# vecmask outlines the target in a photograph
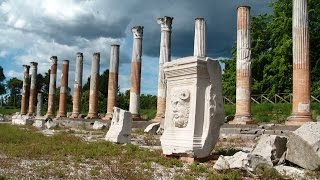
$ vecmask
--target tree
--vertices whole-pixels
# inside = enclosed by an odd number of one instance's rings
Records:
[[[292,92],[292,1],[280,0],[276,0],[270,4],[273,9],[273,14],[265,14],[252,17],[251,31],[252,39],[252,94],[268,94],[272,95],[276,93],[285,93]],[[320,47],[319,41],[320,41],[320,28],[320,2],[317,0],[309,0],[309,17],[310,39],[310,55],[312,88],[312,92],[319,94],[320,88],[320,79],[319,75],[320,71],[320,53],[318,50]],[[236,49],[234,46],[232,53],[232,60],[224,60],[225,66],[225,70],[223,76],[223,81],[224,94],[227,96],[235,96],[236,60]]]
[[[0,66],[0,95],[5,94],[6,93],[5,86],[3,82],[5,79],[4,71],[3,70],[2,66]]]
[[[10,91],[10,95],[9,97],[8,104],[12,106],[19,107],[20,103],[20,101],[18,100],[20,100],[19,96],[22,88],[23,82],[20,80],[16,78],[14,78],[10,79],[7,83],[7,86]]]

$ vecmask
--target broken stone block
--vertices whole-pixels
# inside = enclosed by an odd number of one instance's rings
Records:
[[[45,125],[47,129],[51,129],[57,127],[58,125],[53,119],[49,118],[48,118],[44,121],[46,121],[45,124]]]
[[[97,121],[95,121],[92,127],[93,128],[91,129],[100,130],[107,127],[108,126],[104,123]]]
[[[281,175],[288,176],[293,179],[299,180],[301,179],[305,179],[305,171],[302,169],[297,168],[289,166],[281,165],[277,166],[275,166],[274,169],[276,169]]]
[[[287,151],[286,161],[287,160],[301,167],[306,169],[313,170],[317,169],[320,165],[320,122],[310,122],[306,123],[296,130],[292,132],[289,136],[287,146],[288,150]]]
[[[164,132],[160,139],[163,152],[164,155],[181,156],[185,156],[193,158],[204,158],[209,156],[218,140],[220,132],[220,128],[224,123],[224,111],[222,91],[221,67],[218,61],[207,58],[196,56],[182,58],[171,62],[164,63],[164,70],[167,81],[166,113],[164,123]]]
[[[12,116],[12,124],[15,125],[32,125],[33,123],[33,121],[29,116],[25,115],[17,114],[16,112],[16,115]]]
[[[145,128],[144,132],[147,133],[156,134],[158,130],[160,127],[160,123],[153,123],[149,125]]]
[[[249,153],[245,153],[245,152],[240,151],[231,156],[220,156],[219,158],[213,167],[213,168],[217,170],[234,169],[247,169],[248,163],[248,157]]]
[[[106,135],[105,139],[108,141],[114,142],[117,143],[130,143],[131,141],[132,121],[132,116],[130,112],[128,111],[123,110],[117,107],[114,107],[113,110],[113,115],[110,128]]]
[[[287,139],[288,138],[275,135],[271,135],[263,134],[260,138],[253,150],[249,158],[250,166],[253,170],[260,164],[266,164],[271,166],[278,164],[279,161],[285,152],[287,148],[286,147]]]
[[[33,126],[34,126],[41,129],[45,128],[45,125],[46,121],[42,119],[35,119],[34,124],[33,122]]]

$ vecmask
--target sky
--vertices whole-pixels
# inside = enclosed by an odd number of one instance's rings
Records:
[[[131,27],[139,25],[144,27],[144,32],[142,48],[142,66],[141,93],[157,95],[157,88],[160,36],[160,26],[157,22],[157,18],[165,16],[174,17],[172,27],[172,60],[192,55],[193,51],[194,29],[194,21],[196,17],[204,17],[207,24],[207,46],[208,56],[214,58],[230,58],[232,48],[236,39],[236,10],[239,5],[251,5],[251,14],[256,15],[270,12],[269,4],[271,0],[149,0],[0,0],[0,64],[4,69],[6,80],[15,77],[22,79],[23,75],[23,64],[29,64],[33,61],[38,62],[38,73],[44,74],[50,67],[50,56],[58,56],[58,76],[61,72],[62,60],[70,60],[69,81],[69,87],[73,87],[76,53],[81,51],[84,55],[84,67],[83,84],[90,74],[92,54],[100,51],[100,73],[108,69],[110,56],[110,44],[120,44],[120,58],[119,81],[120,90],[124,91],[130,88],[130,68],[132,49],[132,36]],[[60,86],[60,77],[58,77],[56,86]]]

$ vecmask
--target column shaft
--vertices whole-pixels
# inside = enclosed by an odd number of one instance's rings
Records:
[[[37,65],[39,64],[35,62],[31,62],[31,67],[30,65],[31,71],[31,77],[30,90],[29,94],[30,92],[29,101],[29,107],[28,114],[29,116],[33,116],[35,112],[36,100],[36,92],[37,94],[36,85],[37,69]]]
[[[38,93],[37,96],[37,112],[36,116],[39,117],[43,116],[42,115],[42,111],[43,101],[43,97],[42,93]]]
[[[66,100],[68,93],[68,78],[69,64],[69,60],[64,60],[62,66],[61,83],[60,89],[59,106],[59,111],[57,117],[66,117],[67,115],[67,111]]]
[[[48,102],[48,108],[46,116],[49,117],[54,117],[55,115],[55,95],[56,85],[57,67],[57,56],[53,56],[49,59],[51,60],[50,77],[49,87]]]
[[[21,108],[21,114],[23,115],[27,114],[28,101],[29,97],[29,70],[30,66],[26,65],[23,65],[24,71],[23,86],[22,91]]]
[[[133,120],[140,120],[139,110],[140,108],[140,95],[141,75],[141,64],[142,48],[143,28],[142,26],[137,26],[132,28],[133,38],[132,62],[131,67],[131,79],[130,98],[129,111],[131,112]]]
[[[99,78],[100,60],[100,53],[94,53],[93,56],[91,69],[90,86],[89,106],[89,110],[88,114],[86,118],[88,119],[99,118],[98,115],[98,96]]]
[[[82,89],[82,85],[83,67],[83,53],[78,52],[76,55],[76,64],[75,77],[74,86],[73,103],[73,111],[71,117],[72,118],[79,118],[79,116],[81,108],[81,103]]]
[[[207,53],[206,44],[206,23],[204,19],[200,17],[195,19],[195,29],[194,46],[194,56],[205,57],[206,57]]]

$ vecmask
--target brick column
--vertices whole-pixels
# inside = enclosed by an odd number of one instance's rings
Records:
[[[163,70],[163,64],[171,61],[171,41],[172,23],[173,17],[163,16],[165,17],[159,18],[158,17],[158,22],[161,26],[161,33],[160,50],[159,65],[158,86],[157,108],[157,112],[156,116],[155,121],[160,122],[164,120],[166,107],[166,81]]]
[[[141,75],[141,64],[142,48],[143,30],[143,26],[136,26],[132,28],[133,38],[132,62],[131,67],[131,81],[130,96],[130,100],[129,111],[131,112],[133,120],[140,120],[140,116],[139,112],[140,106],[140,95]]]
[[[195,29],[194,46],[194,56],[205,57],[206,57],[207,53],[206,44],[206,23],[204,19],[205,18],[199,17],[195,19]]]
[[[29,94],[29,70],[30,66],[26,65],[23,65],[24,71],[23,86],[22,91],[21,108],[21,113],[22,115],[26,115],[27,113],[28,102]]]
[[[108,91],[108,92],[107,113],[104,119],[107,120],[108,120],[112,119],[113,113],[113,107],[117,106],[117,101],[118,85],[118,81],[119,61],[119,50],[120,46],[118,45],[111,45],[110,61],[109,72]]]
[[[50,77],[49,87],[48,102],[48,108],[47,112],[46,117],[50,117],[51,118],[55,116],[55,95],[56,85],[57,67],[57,56],[53,56],[49,59],[51,60]]]
[[[90,88],[89,105],[89,111],[87,116],[86,119],[90,119],[99,118],[98,113],[98,96],[99,78],[100,60],[100,53],[95,53],[93,54],[91,70],[90,84]]]
[[[69,64],[69,60],[64,60],[62,64],[61,84],[60,89],[59,106],[59,111],[57,117],[66,117],[67,115],[67,109],[66,100],[68,93],[68,80]]]
[[[79,116],[81,109],[81,103],[82,89],[82,85],[83,67],[83,53],[79,52],[76,55],[76,61],[75,78],[74,85],[73,102],[73,111],[71,117],[72,118],[79,118]]]
[[[251,49],[250,14],[250,6],[239,6],[238,9],[237,35],[237,60],[236,83],[236,112],[234,121],[230,123],[239,124],[250,124],[254,123],[251,116]]]
[[[310,79],[310,71],[309,48],[309,36],[308,13],[307,0],[294,0],[293,3],[293,51],[293,92],[292,111],[291,115],[286,123],[288,125],[301,125],[307,122],[312,122],[311,107],[311,92],[310,88],[311,84]]]
[[[38,63],[34,62],[29,63],[31,64],[30,69],[31,67],[31,78],[30,89],[29,94],[30,92],[29,101],[29,107],[28,114],[29,116],[33,116],[35,114],[36,98],[37,89],[36,88],[36,81],[37,71],[37,67]]]

